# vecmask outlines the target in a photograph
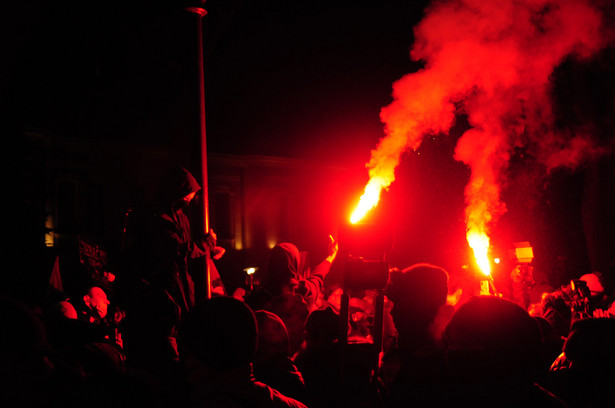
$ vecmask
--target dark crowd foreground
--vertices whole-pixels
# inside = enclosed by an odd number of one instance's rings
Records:
[[[0,299],[0,407],[270,407],[357,408],[441,406],[505,407],[615,407],[615,312],[612,270],[583,275],[564,288],[545,292],[540,300],[524,306],[500,296],[453,292],[446,269],[430,264],[416,264],[403,269],[384,269],[383,288],[349,286],[329,274],[337,260],[339,245],[331,235],[327,255],[312,268],[296,245],[283,241],[270,250],[268,265],[257,281],[251,279],[229,294],[214,261],[225,255],[212,229],[199,237],[184,211],[201,187],[186,169],[174,169],[166,176],[132,243],[125,248],[117,279],[107,273],[104,286],[94,279],[80,291],[64,292],[60,271],[54,268],[45,294],[36,299],[14,295],[29,292],[23,288],[5,288]],[[190,267],[192,260],[205,259],[213,272],[208,296],[200,299],[195,286],[198,276]]]
[[[338,249],[333,244],[329,257],[305,279],[297,274],[299,250],[289,242],[272,249],[269,272],[274,272],[261,285],[229,295],[216,293],[185,311],[165,289],[138,294],[128,306],[106,296],[108,291],[93,285],[81,296],[71,296],[50,285],[45,299],[37,304],[9,296],[0,297],[2,407],[105,406],[198,407],[334,407],[461,406],[614,407],[615,320],[610,313],[613,295],[602,274],[584,278],[592,289],[584,309],[559,290],[548,293],[529,312],[516,303],[498,296],[470,296],[454,305],[449,294],[447,271],[426,263],[391,271],[385,294],[383,349],[375,370],[368,358],[374,335],[373,291],[354,291],[350,297],[346,342],[340,342],[340,287],[328,287],[323,282]]]

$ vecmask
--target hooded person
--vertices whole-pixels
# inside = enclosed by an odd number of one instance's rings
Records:
[[[267,384],[281,392],[285,395],[298,400],[303,401],[305,394],[305,384],[301,373],[294,364],[290,354],[290,341],[287,329],[281,318],[273,313],[263,310],[255,311],[258,331],[258,343],[253,365],[255,379]]]
[[[329,272],[338,251],[338,243],[331,237],[328,256],[304,277],[300,270],[300,252],[296,245],[287,242],[279,243],[272,248],[269,258],[268,267],[262,281],[262,285],[260,289],[248,295],[244,300],[254,311],[265,310],[275,314],[280,317],[286,326],[289,335],[291,355],[295,354],[302,346],[304,339],[304,323],[309,314],[315,307],[317,301],[322,294],[325,277]]]
[[[322,293],[325,279],[338,252],[338,242],[331,238],[327,257],[311,271],[304,275],[300,270],[301,259],[298,247],[292,243],[284,242],[276,244],[271,250],[269,257],[268,266],[262,279],[261,288],[246,297],[246,302],[255,310],[263,309],[265,305],[281,295],[292,293],[300,296],[311,310]]]
[[[212,229],[194,240],[191,230],[189,219],[185,211],[201,188],[191,173],[183,168],[177,167],[169,170],[161,180],[150,211],[142,221],[142,225],[133,245],[135,255],[131,264],[129,272],[138,278],[137,285],[141,294],[166,291],[177,303],[183,315],[195,305],[195,290],[194,281],[189,269],[190,260],[206,256],[209,251],[214,259],[218,259],[225,250],[216,246],[216,236]],[[214,266],[212,272],[212,282],[220,279]]]

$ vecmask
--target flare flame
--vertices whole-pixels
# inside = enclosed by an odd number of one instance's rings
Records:
[[[383,188],[385,188],[381,178],[372,178],[368,183],[365,188],[364,194],[361,197],[359,203],[357,207],[351,215],[350,222],[354,224],[361,220],[368,212],[378,204],[380,198],[380,194]]]
[[[469,230],[466,235],[469,246],[473,249],[475,259],[478,266],[482,273],[487,276],[491,276],[491,267],[490,262],[488,257],[489,245],[490,240],[487,234],[479,232],[475,230]]]
[[[531,148],[537,160],[547,170],[557,166],[573,166],[600,151],[587,133],[557,130],[552,105],[550,79],[556,67],[571,56],[578,59],[589,58],[607,46],[614,37],[613,32],[594,3],[587,0],[440,0],[426,8],[424,19],[414,28],[415,42],[411,51],[412,59],[425,62],[424,68],[401,78],[393,84],[393,102],[381,110],[385,133],[367,164],[370,178],[351,221],[355,223],[377,204],[382,190],[386,190],[395,179],[395,170],[403,152],[418,149],[425,135],[448,133],[458,113],[465,114],[471,127],[458,141],[454,158],[471,168],[471,176],[465,191],[466,205],[467,240],[483,272],[488,275],[490,271],[488,256],[490,226],[507,210],[500,200],[500,186],[505,183],[510,155],[515,148]]]

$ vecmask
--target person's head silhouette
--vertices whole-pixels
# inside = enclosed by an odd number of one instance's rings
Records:
[[[205,300],[193,308],[179,325],[178,332],[178,344],[180,356],[187,365],[193,365],[189,369],[195,365],[218,372],[249,366],[253,361],[257,344],[257,326],[254,313],[245,303],[232,297],[220,296]]]

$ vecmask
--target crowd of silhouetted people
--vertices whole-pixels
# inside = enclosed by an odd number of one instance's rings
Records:
[[[613,271],[602,271],[581,276],[562,288],[546,291],[540,300],[525,306],[496,294],[465,293],[461,298],[450,286],[449,273],[438,265],[422,264],[384,269],[386,284],[381,287],[349,287],[345,279],[326,279],[338,256],[339,245],[331,235],[325,259],[312,266],[303,262],[298,246],[283,241],[270,250],[268,263],[256,284],[227,291],[213,261],[224,254],[211,230],[204,235],[195,234],[184,211],[201,188],[189,172],[179,167],[166,176],[131,245],[125,249],[117,278],[103,286],[94,280],[78,291],[66,292],[51,278],[46,292],[36,299],[10,295],[24,291],[4,287],[0,302],[0,407],[303,407],[322,408],[345,407],[368,408],[391,407],[615,407],[615,288]],[[214,274],[206,297],[198,298],[189,261],[204,258]]]
[[[231,294],[214,294],[184,310],[166,289],[138,293],[130,304],[123,305],[114,291],[93,285],[79,294],[69,294],[50,286],[45,298],[34,304],[9,295],[0,298],[2,406],[54,406],[257,407],[412,407],[416,406],[553,407],[615,407],[615,324],[611,281],[605,273],[585,275],[579,279],[588,290],[585,297],[566,287],[548,292],[528,310],[517,303],[496,295],[472,295],[455,304],[450,303],[449,274],[441,267],[420,263],[401,270],[392,268],[384,290],[344,291],[342,285],[327,286],[324,279],[338,251],[332,240],[329,256],[308,275],[298,274],[299,250],[291,243],[281,243],[272,250],[268,270],[259,286]],[[374,299],[379,292],[384,294],[383,320],[376,319]],[[347,314],[342,313],[340,299],[349,296]],[[382,323],[382,335],[375,337],[375,321]],[[382,346],[374,344],[374,337],[382,338]],[[378,351],[376,363],[372,358],[374,350]]]

